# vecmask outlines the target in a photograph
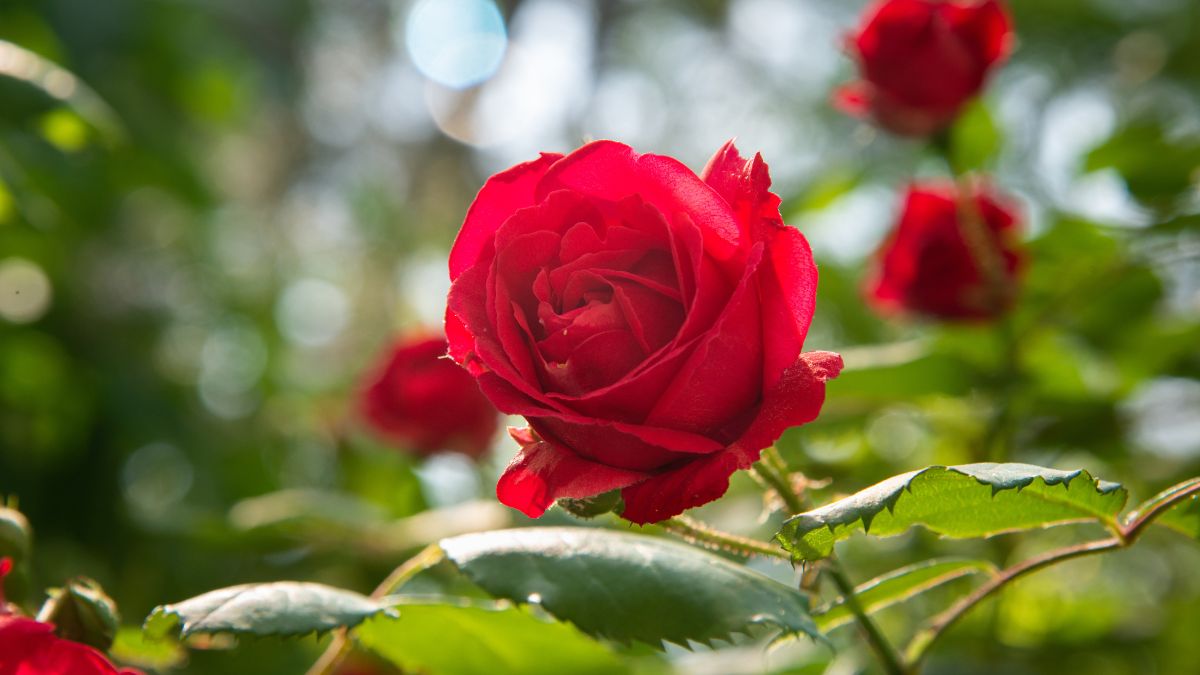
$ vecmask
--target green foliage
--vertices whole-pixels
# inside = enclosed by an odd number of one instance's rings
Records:
[[[869,613],[874,613],[955,580],[974,575],[991,575],[997,571],[994,564],[981,560],[959,559],[930,559],[895,570],[857,586],[855,590],[862,607]],[[854,621],[854,615],[845,604],[842,597],[829,605],[816,610],[814,614],[818,627],[826,632]]]
[[[1188,499],[1173,506],[1154,522],[1175,530],[1200,541],[1200,495],[1193,495]]]
[[[1086,169],[1091,171],[1103,168],[1113,168],[1120,174],[1132,195],[1141,201],[1154,206],[1167,206],[1193,185],[1195,169],[1200,168],[1200,138],[1194,135],[1182,136],[1170,132],[1163,120],[1152,118],[1135,119],[1087,155]]]
[[[588,528],[528,528],[467,535],[441,541],[440,547],[462,572],[491,595],[516,602],[538,605],[555,617],[573,623],[589,635],[627,642],[633,639],[653,645],[665,640],[679,644],[730,639],[734,632],[746,632],[755,625],[770,625],[786,633],[803,633],[814,638],[821,637],[809,613],[808,599],[801,592],[715,555],[678,543],[657,538]]]
[[[951,129],[950,134],[951,161],[958,171],[977,171],[987,169],[993,163],[1003,144],[1003,137],[985,103],[978,99],[969,104],[962,112]]]
[[[605,675],[628,671],[612,652],[568,625],[539,619],[526,610],[513,607],[501,609],[466,606],[405,604],[397,616],[381,616],[370,619],[354,630],[355,641],[388,660],[405,672],[419,672],[440,675],[471,675],[484,672],[498,675],[556,675],[560,673]]]
[[[180,667],[187,661],[187,652],[179,642],[169,637],[153,638],[149,636],[142,629],[131,627],[122,627],[116,634],[115,639],[109,651],[113,658],[119,662],[142,668],[163,671]]]
[[[181,602],[157,607],[146,620],[144,628],[150,638],[161,638],[179,625],[180,636],[224,633],[263,636],[295,636],[357,625],[367,618],[390,611],[385,605],[356,593],[319,584],[304,582],[277,582],[262,584],[247,584],[212,591]]]
[[[1127,494],[1119,484],[1093,479],[1085,470],[1063,471],[1024,464],[979,463],[950,467],[936,466],[895,476],[855,494],[786,520],[777,538],[796,559],[815,560],[831,555],[834,544],[860,529],[880,538],[900,534],[918,524],[940,535],[953,538],[971,538],[1077,522],[1098,522],[1116,528],[1116,516],[1124,505]]]

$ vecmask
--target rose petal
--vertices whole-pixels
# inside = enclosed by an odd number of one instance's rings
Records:
[[[484,250],[493,240],[495,234],[502,224],[518,210],[535,204],[535,187],[547,171],[562,155],[555,153],[542,153],[538,159],[517,165],[490,178],[479,192],[468,211],[461,229],[457,236],[449,257],[449,268],[451,280],[455,280],[466,270],[476,264]]]
[[[775,387],[767,391],[756,417],[738,440],[729,449],[738,456],[738,468],[746,468],[758,459],[761,450],[775,442],[786,429],[808,423],[817,418],[824,401],[827,380],[837,377],[844,365],[842,357],[833,352],[816,351],[801,354],[795,363],[785,371]]]
[[[729,452],[721,452],[685,463],[680,468],[656,475],[622,490],[625,507],[621,517],[637,524],[659,522],[680,514],[687,509],[719,499],[727,491],[729,478],[738,468],[737,458]]]
[[[559,498],[586,498],[629,485],[647,477],[644,473],[620,469],[587,460],[556,444],[545,440],[539,440],[523,447],[505,470],[497,485],[497,496],[499,501],[532,517],[539,517]]]

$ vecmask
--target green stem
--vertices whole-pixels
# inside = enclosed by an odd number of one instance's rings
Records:
[[[716,548],[748,557],[755,555],[780,558],[790,560],[791,556],[780,548],[752,539],[743,537],[715,529],[702,522],[680,515],[658,524],[666,530],[681,537],[690,542],[711,548]]]
[[[892,675],[905,675],[907,671],[898,653],[864,609],[857,595],[854,585],[846,575],[838,561],[834,557],[827,560],[825,570],[842,594],[845,605],[855,617],[868,642],[875,651],[886,672]]]
[[[370,595],[371,599],[380,600],[390,595],[418,574],[443,560],[445,554],[437,544],[431,544],[391,572]],[[319,658],[307,672],[307,675],[332,675],[348,655],[352,647],[347,629],[343,629],[335,633],[331,642]]]
[[[906,659],[912,672],[916,672],[931,646],[944,632],[981,601],[1002,587],[1022,576],[1063,561],[1116,549],[1126,545],[1122,539],[1114,538],[1090,542],[1048,552],[1030,559],[1006,569],[935,617],[912,638],[906,651]]]
[[[844,572],[835,556],[830,556],[825,562],[824,571],[828,574],[843,596],[843,601],[854,616],[869,644],[876,653],[886,672],[890,675],[906,675],[898,652],[867,613],[860,602],[854,585]],[[804,501],[793,488],[784,461],[774,446],[764,450],[761,461],[751,468],[763,481],[779,493],[790,514],[795,515],[806,511]]]

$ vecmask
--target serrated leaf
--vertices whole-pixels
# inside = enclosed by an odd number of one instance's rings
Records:
[[[276,582],[263,584],[247,584],[212,591],[181,602],[157,607],[146,620],[144,629],[151,638],[161,637],[180,624],[180,636],[223,633],[280,636],[301,635],[357,625],[367,618],[383,612],[390,612],[386,605],[354,592],[308,582]]]
[[[995,574],[996,568],[992,563],[981,560],[959,559],[932,559],[898,569],[859,585],[856,589],[858,600],[868,614],[876,612],[904,601],[924,592],[954,580],[976,574]],[[825,632],[854,621],[853,613],[839,600],[814,612],[818,627]]]
[[[807,599],[800,591],[710,553],[664,539],[590,528],[528,528],[467,535],[443,540],[440,545],[449,560],[491,595],[521,603],[537,603],[553,616],[572,623],[590,635],[626,642],[636,640],[657,646],[663,640],[687,646],[688,641],[711,642],[762,624],[823,639],[811,618]]]
[[[980,463],[950,467],[936,466],[895,476],[855,494],[788,519],[776,539],[797,559],[814,560],[831,555],[834,544],[860,529],[878,537],[896,536],[918,524],[940,535],[953,538],[971,538],[1079,522],[1100,522],[1116,530],[1116,516],[1126,501],[1126,491],[1119,484],[1095,480],[1084,470],[1065,471],[1018,463]]]
[[[391,662],[403,671],[433,675],[473,675],[477,673],[496,675],[557,675],[561,673],[578,673],[582,675],[608,675],[628,671],[610,650],[566,624],[541,620],[520,608],[492,609],[467,606],[405,604],[397,617],[376,616],[354,630],[354,635],[359,644]]]

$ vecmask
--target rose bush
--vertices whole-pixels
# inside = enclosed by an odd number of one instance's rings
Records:
[[[788,427],[813,420],[822,406],[826,380],[841,371],[841,357],[827,352],[800,353],[814,310],[817,272],[805,237],[782,221],[765,162],[743,159],[731,142],[718,151],[700,177],[670,157],[636,153],[615,141],[595,141],[565,156],[550,153],[489,178],[471,206],[450,255],[451,288],[446,322],[451,356],[470,371],[499,410],[527,417],[531,428],[513,432],[522,449],[498,483],[499,500],[536,518],[558,498],[585,498],[621,488],[625,518],[637,523],[656,522],[723,495],[732,472],[749,466]]]
[[[359,395],[359,407],[363,417],[377,433],[403,448],[424,456],[447,450],[455,450],[477,458],[487,451],[498,424],[497,411],[481,393],[473,378],[445,357],[447,350],[446,339],[436,336],[418,336],[399,340],[388,346],[378,364],[368,373]]]
[[[89,646],[60,638],[55,635],[53,625],[13,614],[7,608],[3,590],[3,580],[12,567],[11,559],[0,559],[0,675],[140,675],[139,671],[119,669],[97,650]]]
[[[844,86],[835,93],[834,102],[841,110],[855,116],[874,119],[878,124],[895,133],[907,135],[926,135],[941,129],[954,119],[963,105],[980,91],[989,73],[1007,57],[1013,41],[1012,22],[999,0],[886,0],[873,6],[861,30],[847,37],[848,48],[857,60],[862,79]]]
[[[868,298],[884,313],[903,311],[948,319],[983,319],[993,317],[1010,305],[1014,296],[1013,289],[1022,266],[1022,259],[1017,240],[1019,224],[1014,207],[986,186],[977,185],[969,197],[963,196],[954,183],[947,181],[911,185],[898,223],[876,256],[876,268],[868,285]]]

